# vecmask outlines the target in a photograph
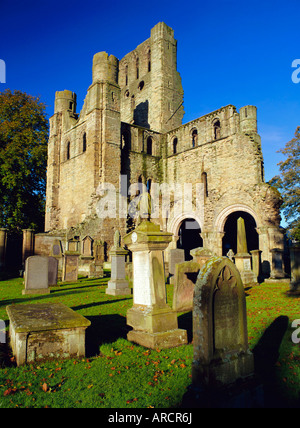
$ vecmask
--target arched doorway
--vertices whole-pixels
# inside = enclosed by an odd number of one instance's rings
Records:
[[[224,257],[231,248],[235,254],[237,251],[237,221],[239,217],[243,218],[245,223],[246,235],[248,251],[249,252],[253,250],[259,249],[259,238],[256,229],[257,226],[255,220],[252,215],[246,212],[242,211],[235,211],[228,215],[224,225],[224,234],[222,246],[222,253]]]
[[[177,248],[184,249],[185,253],[185,260],[187,261],[192,259],[192,256],[190,254],[190,250],[199,247],[203,247],[203,241],[200,235],[201,231],[200,227],[198,222],[192,218],[188,218],[183,220],[179,228],[178,233],[179,237],[177,243]]]

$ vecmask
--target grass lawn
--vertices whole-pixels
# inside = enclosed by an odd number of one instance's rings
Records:
[[[70,307],[90,320],[92,324],[86,332],[87,356],[81,360],[54,361],[23,366],[18,368],[10,358],[3,363],[0,372],[0,408],[17,407],[55,407],[74,408],[78,407],[121,408],[173,408],[180,407],[182,397],[191,383],[191,369],[193,354],[191,313],[179,314],[179,327],[188,329],[189,345],[165,350],[150,350],[127,341],[126,311],[132,306],[132,296],[109,296],[104,293],[109,275],[105,278],[96,280],[82,279],[75,283],[64,284],[52,288],[49,296],[22,296],[23,282],[21,278],[0,281],[0,318],[8,324],[6,306],[10,304],[54,302],[60,302]],[[248,330],[250,349],[254,352],[257,369],[265,388],[266,407],[299,407],[300,387],[300,344],[294,344],[291,339],[292,331],[291,324],[293,320],[300,319],[300,297],[287,296],[288,284],[263,284],[246,290],[248,319]],[[172,298],[172,286],[167,285],[168,299],[170,305]]]

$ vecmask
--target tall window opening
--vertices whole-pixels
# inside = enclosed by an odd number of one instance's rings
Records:
[[[217,119],[214,123],[214,139],[219,139],[221,136],[221,127],[219,119],[218,121]]]
[[[127,87],[128,83],[128,66],[126,63],[125,70],[125,84]]]
[[[175,137],[173,141],[173,154],[176,154],[177,152],[178,139]]]
[[[147,56],[148,66],[148,72],[152,71],[151,70],[151,49],[149,49],[148,52]]]
[[[83,138],[83,152],[85,152],[87,147],[86,137],[86,133],[84,133]]]
[[[70,158],[70,142],[68,142],[67,145],[67,150],[66,157],[68,161]]]
[[[152,155],[152,151],[153,147],[152,146],[152,139],[153,138],[149,137],[147,139],[147,153],[148,155]]]
[[[203,172],[201,176],[201,180],[203,185],[204,194],[204,198],[206,198],[208,196],[208,192],[207,177],[207,173],[205,172]]]
[[[197,130],[195,130],[197,129],[193,130],[192,135],[192,147],[196,147],[197,146],[198,136]]]

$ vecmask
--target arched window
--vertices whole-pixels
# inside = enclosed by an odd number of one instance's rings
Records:
[[[153,138],[149,137],[147,139],[147,153],[148,155],[152,155],[152,139]]]
[[[178,139],[175,137],[173,141],[173,154],[176,154],[177,152]]]
[[[137,56],[136,61],[136,78],[139,79],[139,59]]]
[[[150,47],[147,54],[148,68],[148,72],[152,71],[151,70],[151,50]]]
[[[214,131],[214,139],[219,139],[221,136],[221,127],[220,122],[221,121],[217,120],[213,123]]]
[[[196,147],[197,146],[198,138],[198,133],[196,129],[194,129],[192,133],[192,147]]]
[[[86,137],[86,133],[84,133],[83,136],[83,152],[85,152],[87,147]]]
[[[68,142],[67,145],[66,157],[68,161],[70,158],[70,142]]]

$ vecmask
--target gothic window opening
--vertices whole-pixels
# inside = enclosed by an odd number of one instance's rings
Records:
[[[221,136],[221,128],[220,121],[218,120],[216,120],[213,125],[214,127],[214,138],[215,140],[220,138]]]
[[[197,146],[198,138],[198,133],[196,129],[194,131],[193,129],[192,136],[192,146],[193,148]]]
[[[152,148],[153,150],[152,143],[152,138],[150,137],[148,137],[147,142],[147,153],[148,155],[152,155]]]
[[[83,152],[86,152],[87,145],[86,138],[86,133],[84,133],[83,138]]]
[[[173,141],[173,154],[177,154],[177,151],[178,139],[175,137]]]

